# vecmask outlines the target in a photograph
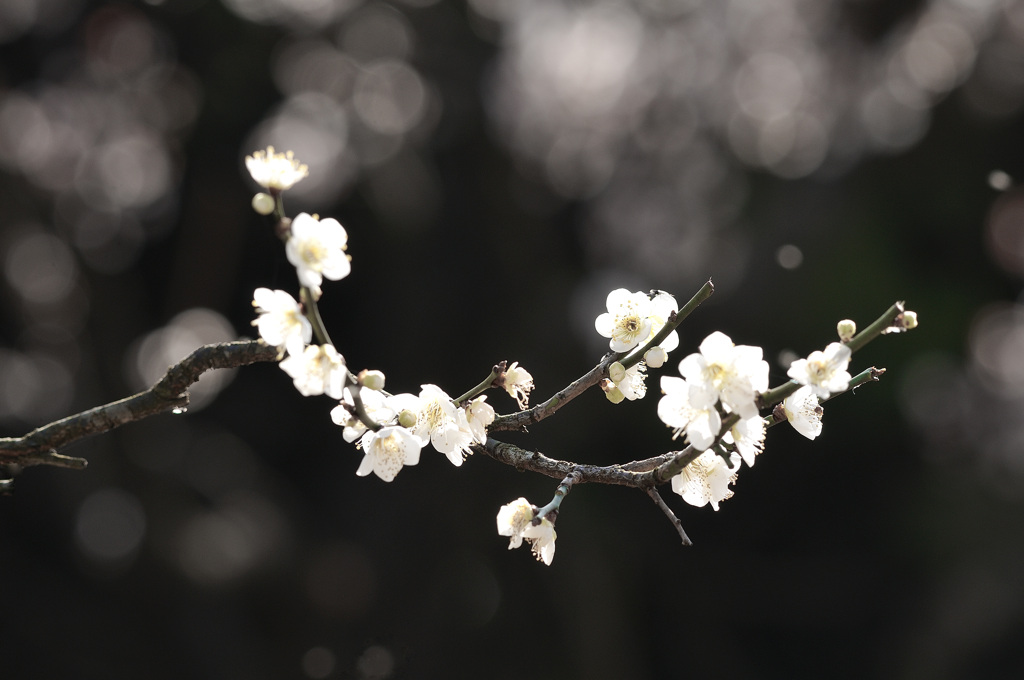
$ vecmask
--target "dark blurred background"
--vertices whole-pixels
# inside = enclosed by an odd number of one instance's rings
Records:
[[[465,0],[150,0],[3,0],[0,21],[0,429],[8,436],[140,390],[197,345],[252,334],[251,291],[261,285],[296,291],[294,274],[267,223],[252,212],[243,156],[269,144],[296,152],[311,176],[287,194],[286,207],[338,218],[349,231],[352,276],[324,286],[323,316],[350,366],[383,369],[393,392],[435,382],[454,396],[477,383],[497,360],[519,361],[533,373],[542,399],[592,367],[608,347],[592,328],[611,288],[666,289],[683,302],[710,276],[718,291],[682,328],[682,344],[643,400],[615,406],[590,393],[514,440],[557,457],[606,464],[659,454],[674,446],[656,415],[657,381],[714,329],[764,349],[778,384],[791,357],[826,345],[844,316],[866,325],[897,299],[920,313],[921,329],[875,342],[854,358],[853,371],[884,365],[885,379],[828,405],[824,433],[815,443],[775,427],[755,468],[745,469],[720,511],[692,508],[665,490],[696,546],[683,549],[668,521],[642,492],[623,488],[578,486],[562,507],[555,563],[547,568],[494,532],[497,508],[521,495],[542,505],[557,483],[477,456],[457,470],[431,448],[392,484],[354,475],[361,457],[329,420],[330,398],[302,398],[273,364],[206,376],[185,415],[155,417],[67,449],[90,460],[87,471],[29,468],[0,502],[0,677],[7,679],[524,678],[1024,678],[1024,251],[1024,194],[1013,186],[1024,171],[1024,8],[1022,0]],[[499,413],[513,410],[511,398],[493,393]]]

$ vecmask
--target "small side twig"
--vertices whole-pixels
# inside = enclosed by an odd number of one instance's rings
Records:
[[[687,535],[683,527],[681,522],[668,505],[664,501],[656,487],[649,487],[644,490],[668,518],[672,523],[676,529],[681,539],[684,546],[691,546],[692,542]]]

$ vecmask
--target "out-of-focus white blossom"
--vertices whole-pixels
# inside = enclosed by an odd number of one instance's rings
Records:
[[[300,213],[291,222],[290,235],[286,244],[286,254],[288,259],[296,268],[300,284],[319,294],[319,287],[324,277],[333,280],[339,280],[347,276],[351,270],[350,260],[345,251],[347,244],[347,232],[337,220],[330,218],[320,220],[306,213]]]
[[[305,396],[324,394],[336,399],[343,399],[343,390],[347,376],[347,368],[341,355],[330,345],[308,345],[301,354],[292,354],[280,362],[280,367],[290,376],[299,392]]]
[[[276,153],[273,146],[268,146],[266,151],[260,150],[245,158],[247,170],[257,184],[269,190],[275,191],[282,191],[290,188],[308,175],[308,167],[295,159],[292,150],[284,153]]]
[[[918,317],[916,312],[911,310],[907,310],[902,313],[901,318],[902,327],[906,330],[911,330],[917,327],[918,323]]]
[[[802,435],[812,440],[819,436],[822,430],[823,409],[820,405],[818,399],[811,386],[803,386],[784,400],[783,406],[786,417],[792,426]]]
[[[283,356],[285,350],[292,355],[301,354],[312,338],[312,327],[309,321],[302,313],[300,306],[291,295],[282,290],[272,290],[262,287],[255,290],[252,303],[259,315],[252,323],[258,330],[260,336],[266,343],[279,349],[279,357]]]
[[[691,389],[687,381],[681,378],[662,375],[660,383],[664,396],[659,400],[657,413],[660,419],[674,431],[673,439],[685,432],[687,440],[696,450],[704,451],[713,443],[721,427],[721,417],[715,407],[695,408],[690,400]]]
[[[504,388],[508,394],[515,399],[521,409],[527,409],[529,402],[529,396],[534,388],[534,383],[532,375],[524,368],[519,366],[518,362],[514,362],[506,368],[504,375]]]
[[[419,462],[421,443],[409,430],[400,426],[386,426],[377,431],[367,431],[360,442],[365,455],[355,474],[365,476],[372,472],[386,482],[391,482],[402,468],[407,465],[415,465]]]
[[[731,497],[734,493],[728,486],[737,479],[735,472],[739,465],[740,456],[734,453],[730,455],[730,462],[726,463],[724,459],[712,451],[706,451],[687,465],[681,473],[672,478],[671,482],[673,491],[681,495],[686,502],[699,508],[710,502],[714,510],[718,510],[718,503]]]
[[[741,418],[749,418],[757,415],[756,395],[768,389],[769,365],[763,358],[762,348],[753,346],[735,345],[726,334],[716,331],[709,335],[700,345],[700,352],[685,357],[679,364],[679,371],[689,384],[691,405],[697,409],[711,408],[719,400],[728,411],[739,414]]]
[[[794,360],[786,374],[802,385],[810,386],[819,398],[826,399],[832,394],[844,391],[848,388],[851,376],[847,370],[852,354],[848,346],[837,342],[832,342],[822,351],[814,351],[805,359]]]

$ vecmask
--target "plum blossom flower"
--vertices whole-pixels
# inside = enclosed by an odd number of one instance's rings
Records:
[[[650,337],[653,322],[650,316],[652,308],[651,299],[643,292],[632,293],[620,288],[610,292],[606,300],[607,312],[600,314],[595,321],[595,328],[599,334],[610,339],[609,348],[617,353],[631,350]]]
[[[700,409],[712,407],[718,399],[726,409],[748,419],[758,414],[758,409],[755,401],[757,394],[768,389],[769,365],[762,357],[763,353],[760,347],[733,344],[730,338],[723,333],[716,331],[709,335],[700,345],[700,352],[685,357],[679,364],[679,372],[687,381],[690,387],[690,401],[693,406]]]
[[[336,399],[342,399],[344,385],[347,378],[347,368],[342,357],[331,344],[324,345],[308,345],[301,354],[291,355],[280,362],[280,367],[292,378],[296,388],[304,396],[324,394]]]
[[[465,409],[466,417],[469,428],[475,442],[481,444],[485,444],[487,440],[486,428],[494,421],[496,415],[494,409],[486,401],[486,395],[481,395],[472,401]]]
[[[402,468],[407,465],[415,465],[419,462],[421,443],[409,430],[400,426],[386,426],[377,431],[367,431],[360,442],[365,455],[355,474],[365,476],[372,472],[385,482],[391,482]]]
[[[290,188],[308,175],[308,167],[295,159],[292,150],[284,153],[276,153],[273,146],[268,146],[266,151],[260,150],[245,158],[247,169],[256,183],[265,188],[272,191],[282,191]]]
[[[504,375],[504,388],[508,394],[515,399],[521,409],[527,409],[529,402],[529,396],[534,388],[534,383],[532,375],[524,368],[519,366],[518,362],[514,362],[506,368]]]
[[[435,385],[427,384],[421,386],[421,391],[415,402],[403,403],[409,410],[415,412],[417,420],[412,432],[425,444],[428,440],[436,450],[446,455],[453,465],[461,466],[465,456],[472,453],[470,446],[475,440],[464,409],[456,407],[449,395]]]
[[[664,291],[659,291],[651,300],[650,312],[651,328],[650,335],[644,342],[651,340],[668,323],[669,317],[679,311],[675,298],[671,294]],[[660,346],[667,353],[677,348],[679,343],[678,333],[674,330],[661,342]]]
[[[332,421],[343,427],[343,438],[350,443],[356,441],[366,432],[367,428],[365,424],[353,415],[355,409],[353,395],[350,387],[344,387],[342,403],[331,410],[330,414]],[[360,392],[360,397],[366,414],[376,422],[385,425],[395,419],[396,413],[387,396],[378,391],[363,388]]]
[[[812,440],[819,436],[822,430],[823,409],[820,405],[818,399],[811,386],[803,386],[783,401],[782,405],[786,418],[799,433]]]
[[[852,354],[848,346],[837,342],[832,342],[822,351],[814,351],[805,359],[794,360],[786,374],[802,385],[810,386],[819,398],[826,399],[832,394],[844,391],[848,388],[851,376],[847,370]]]
[[[738,468],[740,456],[734,453],[730,454],[730,460],[727,464],[721,456],[711,451],[706,451],[697,458],[688,464],[681,473],[672,478],[671,483],[673,491],[679,494],[687,503],[701,508],[710,502],[714,510],[718,510],[718,503],[733,496],[733,492],[728,486],[737,479],[734,470]]]
[[[337,220],[330,218],[320,220],[306,213],[301,213],[292,220],[289,239],[286,244],[286,253],[288,260],[296,267],[300,284],[318,293],[320,285],[324,277],[333,280],[339,280],[347,276],[351,270],[350,260],[345,251],[347,244],[347,232]]]
[[[304,347],[312,340],[312,327],[308,319],[303,315],[299,305],[291,295],[282,290],[272,290],[263,287],[255,289],[252,303],[259,315],[252,323],[258,330],[260,336],[267,344],[279,348],[279,359],[283,356],[285,350],[292,355],[302,354]]]
[[[734,445],[745,463],[750,467],[754,465],[756,457],[763,451],[766,431],[766,422],[759,414],[751,418],[739,420],[723,437],[723,442]]]
[[[523,497],[501,507],[497,516],[497,528],[499,535],[510,537],[508,549],[519,548],[524,538],[531,544],[531,549],[535,557],[549,566],[554,556],[556,534],[553,523],[545,516],[540,522],[535,524],[536,508]]]
[[[646,373],[646,366],[644,362],[640,361],[629,368],[623,370],[618,380],[612,379],[615,385],[621,392],[626,399],[631,400],[641,399],[645,396],[647,387],[645,383]],[[615,363],[621,368],[622,364]]]
[[[691,387],[685,379],[669,376],[661,376],[661,386],[664,396],[659,400],[657,412],[660,419],[674,431],[673,439],[685,432],[687,440],[696,450],[704,451],[713,443],[721,427],[721,418],[714,406],[698,408],[693,405],[690,399]]]

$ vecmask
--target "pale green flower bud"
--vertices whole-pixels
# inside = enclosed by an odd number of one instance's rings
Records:
[[[667,361],[668,355],[667,351],[662,346],[656,346],[649,349],[645,354],[645,361],[648,367],[653,368],[659,368]]]
[[[252,200],[252,206],[255,212],[261,215],[267,216],[273,213],[275,208],[275,199],[267,193],[260,192],[260,193],[255,194]]]
[[[603,379],[600,384],[602,389],[605,393],[608,400],[614,404],[621,403],[625,398],[625,396],[618,386],[609,379]]]
[[[406,409],[401,411],[398,418],[399,425],[408,428],[413,428],[418,423],[418,414],[410,410]]]
[[[385,375],[380,370],[367,370],[365,369],[358,374],[358,378],[362,386],[368,389],[378,391],[383,390],[385,383]]]
[[[904,329],[909,330],[916,328],[918,324],[918,320],[916,312],[908,310],[902,313],[902,325]]]
[[[609,366],[609,376],[612,382],[616,383],[620,382],[625,378],[626,370],[622,363],[616,361]]]
[[[846,343],[856,334],[856,324],[853,320],[845,319],[837,323],[837,332],[841,342]]]

